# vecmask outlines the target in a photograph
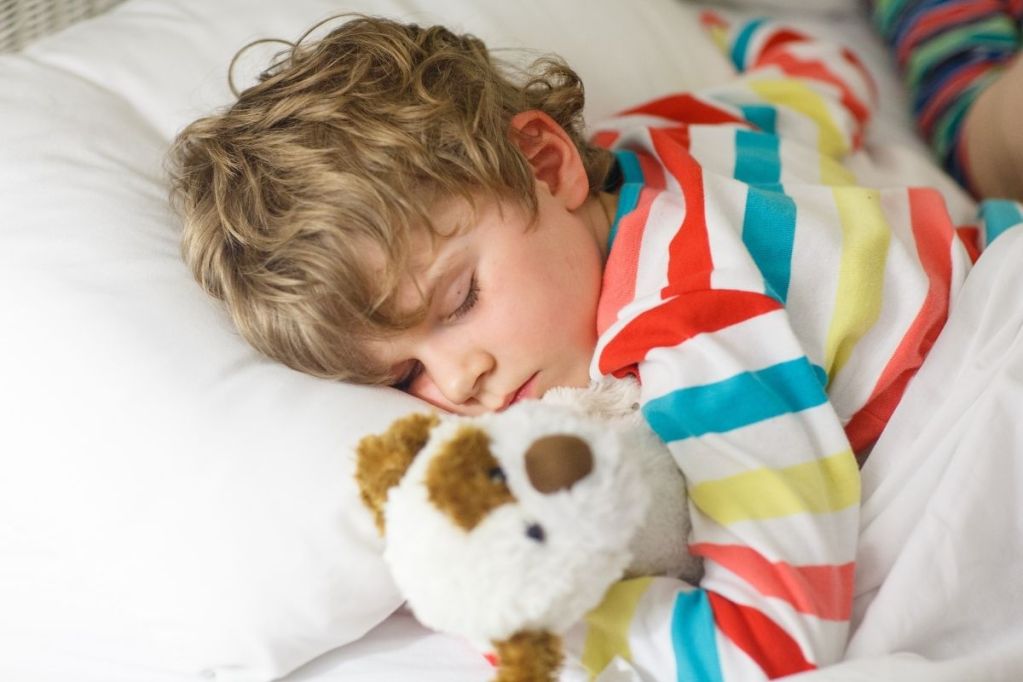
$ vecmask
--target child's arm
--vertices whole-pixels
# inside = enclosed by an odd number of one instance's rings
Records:
[[[860,147],[876,96],[876,87],[868,72],[856,55],[846,47],[815,39],[795,29],[770,20],[758,19],[731,26],[712,13],[704,13],[703,20],[713,33],[724,37],[720,43],[741,75],[737,80],[706,93],[715,99],[741,107],[747,119],[754,123],[773,125],[773,132],[783,139],[796,139],[815,146],[823,153],[834,158],[839,158]]]
[[[643,383],[643,413],[667,443],[689,483],[693,528],[690,551],[705,558],[705,576],[698,589],[667,578],[624,581],[614,587],[588,622],[583,658],[591,673],[600,670],[616,654],[657,679],[677,679],[748,680],[778,677],[838,661],[846,645],[858,527],[859,479],[856,462],[842,427],[826,395],[824,371],[804,355],[781,305],[775,299],[753,291],[696,289],[669,296],[625,324],[599,352],[600,369],[617,374],[637,368]]]

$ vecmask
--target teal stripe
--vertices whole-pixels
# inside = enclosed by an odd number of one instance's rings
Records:
[[[625,184],[638,183],[642,183],[644,178],[638,158],[635,152],[623,149],[614,152],[616,158],[620,166]]]
[[[824,403],[827,399],[824,389],[827,378],[823,370],[812,365],[805,356],[756,371],[740,373],[728,379],[709,384],[679,389],[650,401],[642,407],[646,420],[663,441],[670,442],[711,433],[723,433],[785,414],[798,412]]]
[[[989,245],[996,238],[1008,229],[1023,222],[1023,206],[1014,201],[999,199],[989,199],[981,202],[979,211],[980,217],[983,222],[985,245]]]
[[[614,152],[623,176],[623,183],[619,191],[616,213],[609,231],[607,243],[609,253],[617,233],[621,219],[636,208],[643,185],[644,180],[642,170],[637,157],[635,153],[627,150],[618,150]]]
[[[753,35],[756,31],[766,20],[760,17],[745,24],[739,33],[734,42],[730,53],[730,57],[734,65],[740,72],[746,70],[745,62],[746,52]]]
[[[764,276],[766,293],[783,304],[787,303],[787,295],[791,278],[791,265],[796,227],[797,208],[793,199],[779,190],[751,186],[747,194],[744,217],[742,239],[753,259]]]
[[[753,131],[740,129],[735,132],[735,145],[736,155],[734,173],[735,179],[751,184],[759,184],[766,183],[775,184],[779,182],[781,169],[779,150],[779,139],[776,135]]]
[[[677,681],[682,682],[721,682],[723,679],[718,655],[713,614],[705,590],[697,589],[690,592],[681,593],[677,596],[673,611],[671,629],[672,641],[677,667]]]
[[[775,134],[777,123],[777,111],[774,106],[763,104],[749,104],[739,106],[744,118],[765,133]]]

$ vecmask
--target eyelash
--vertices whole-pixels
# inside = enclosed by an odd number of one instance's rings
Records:
[[[478,301],[479,297],[479,287],[475,273],[471,276],[469,288],[465,298],[455,311],[452,312],[448,317],[449,320],[456,320],[462,317],[472,310]]]
[[[448,315],[448,320],[457,320],[469,313],[479,300],[479,287],[475,272],[470,279],[469,289],[464,300],[452,313]],[[413,381],[422,373],[423,369],[422,364],[415,360],[409,369],[404,373],[400,379],[393,384],[396,387],[406,391]]]
[[[417,361],[414,361],[411,366],[403,375],[400,379],[393,384],[393,386],[401,390],[406,391],[410,388],[411,383],[423,372],[423,365]]]

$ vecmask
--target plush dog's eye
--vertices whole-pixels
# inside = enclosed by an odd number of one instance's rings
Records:
[[[545,539],[545,533],[542,526],[534,523],[527,526],[526,531],[527,537],[539,543],[543,543]]]
[[[502,468],[498,466],[490,469],[487,474],[490,481],[494,483],[501,484],[506,482],[506,477],[505,473]]]

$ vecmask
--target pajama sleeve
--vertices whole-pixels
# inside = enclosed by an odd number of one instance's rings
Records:
[[[817,148],[825,156],[838,159],[860,147],[876,96],[876,88],[869,74],[857,56],[849,49],[832,43],[816,40],[801,32],[773,21],[762,19],[731,25],[712,12],[703,15],[704,23],[740,74],[734,81],[702,91],[702,95],[738,110],[739,115],[762,131]]]
[[[583,663],[594,674],[618,656],[650,679],[735,680],[769,679],[811,669],[837,661],[845,647],[851,608],[859,506],[859,475],[853,452],[825,392],[826,374],[803,354],[780,304],[766,294],[737,290],[695,290],[676,293],[629,321],[600,352],[600,363],[611,373],[636,369],[642,381],[642,410],[649,423],[668,446],[688,481],[693,529],[689,551],[705,560],[705,576],[698,588],[669,578],[644,578],[617,583],[590,618],[582,652]]]

